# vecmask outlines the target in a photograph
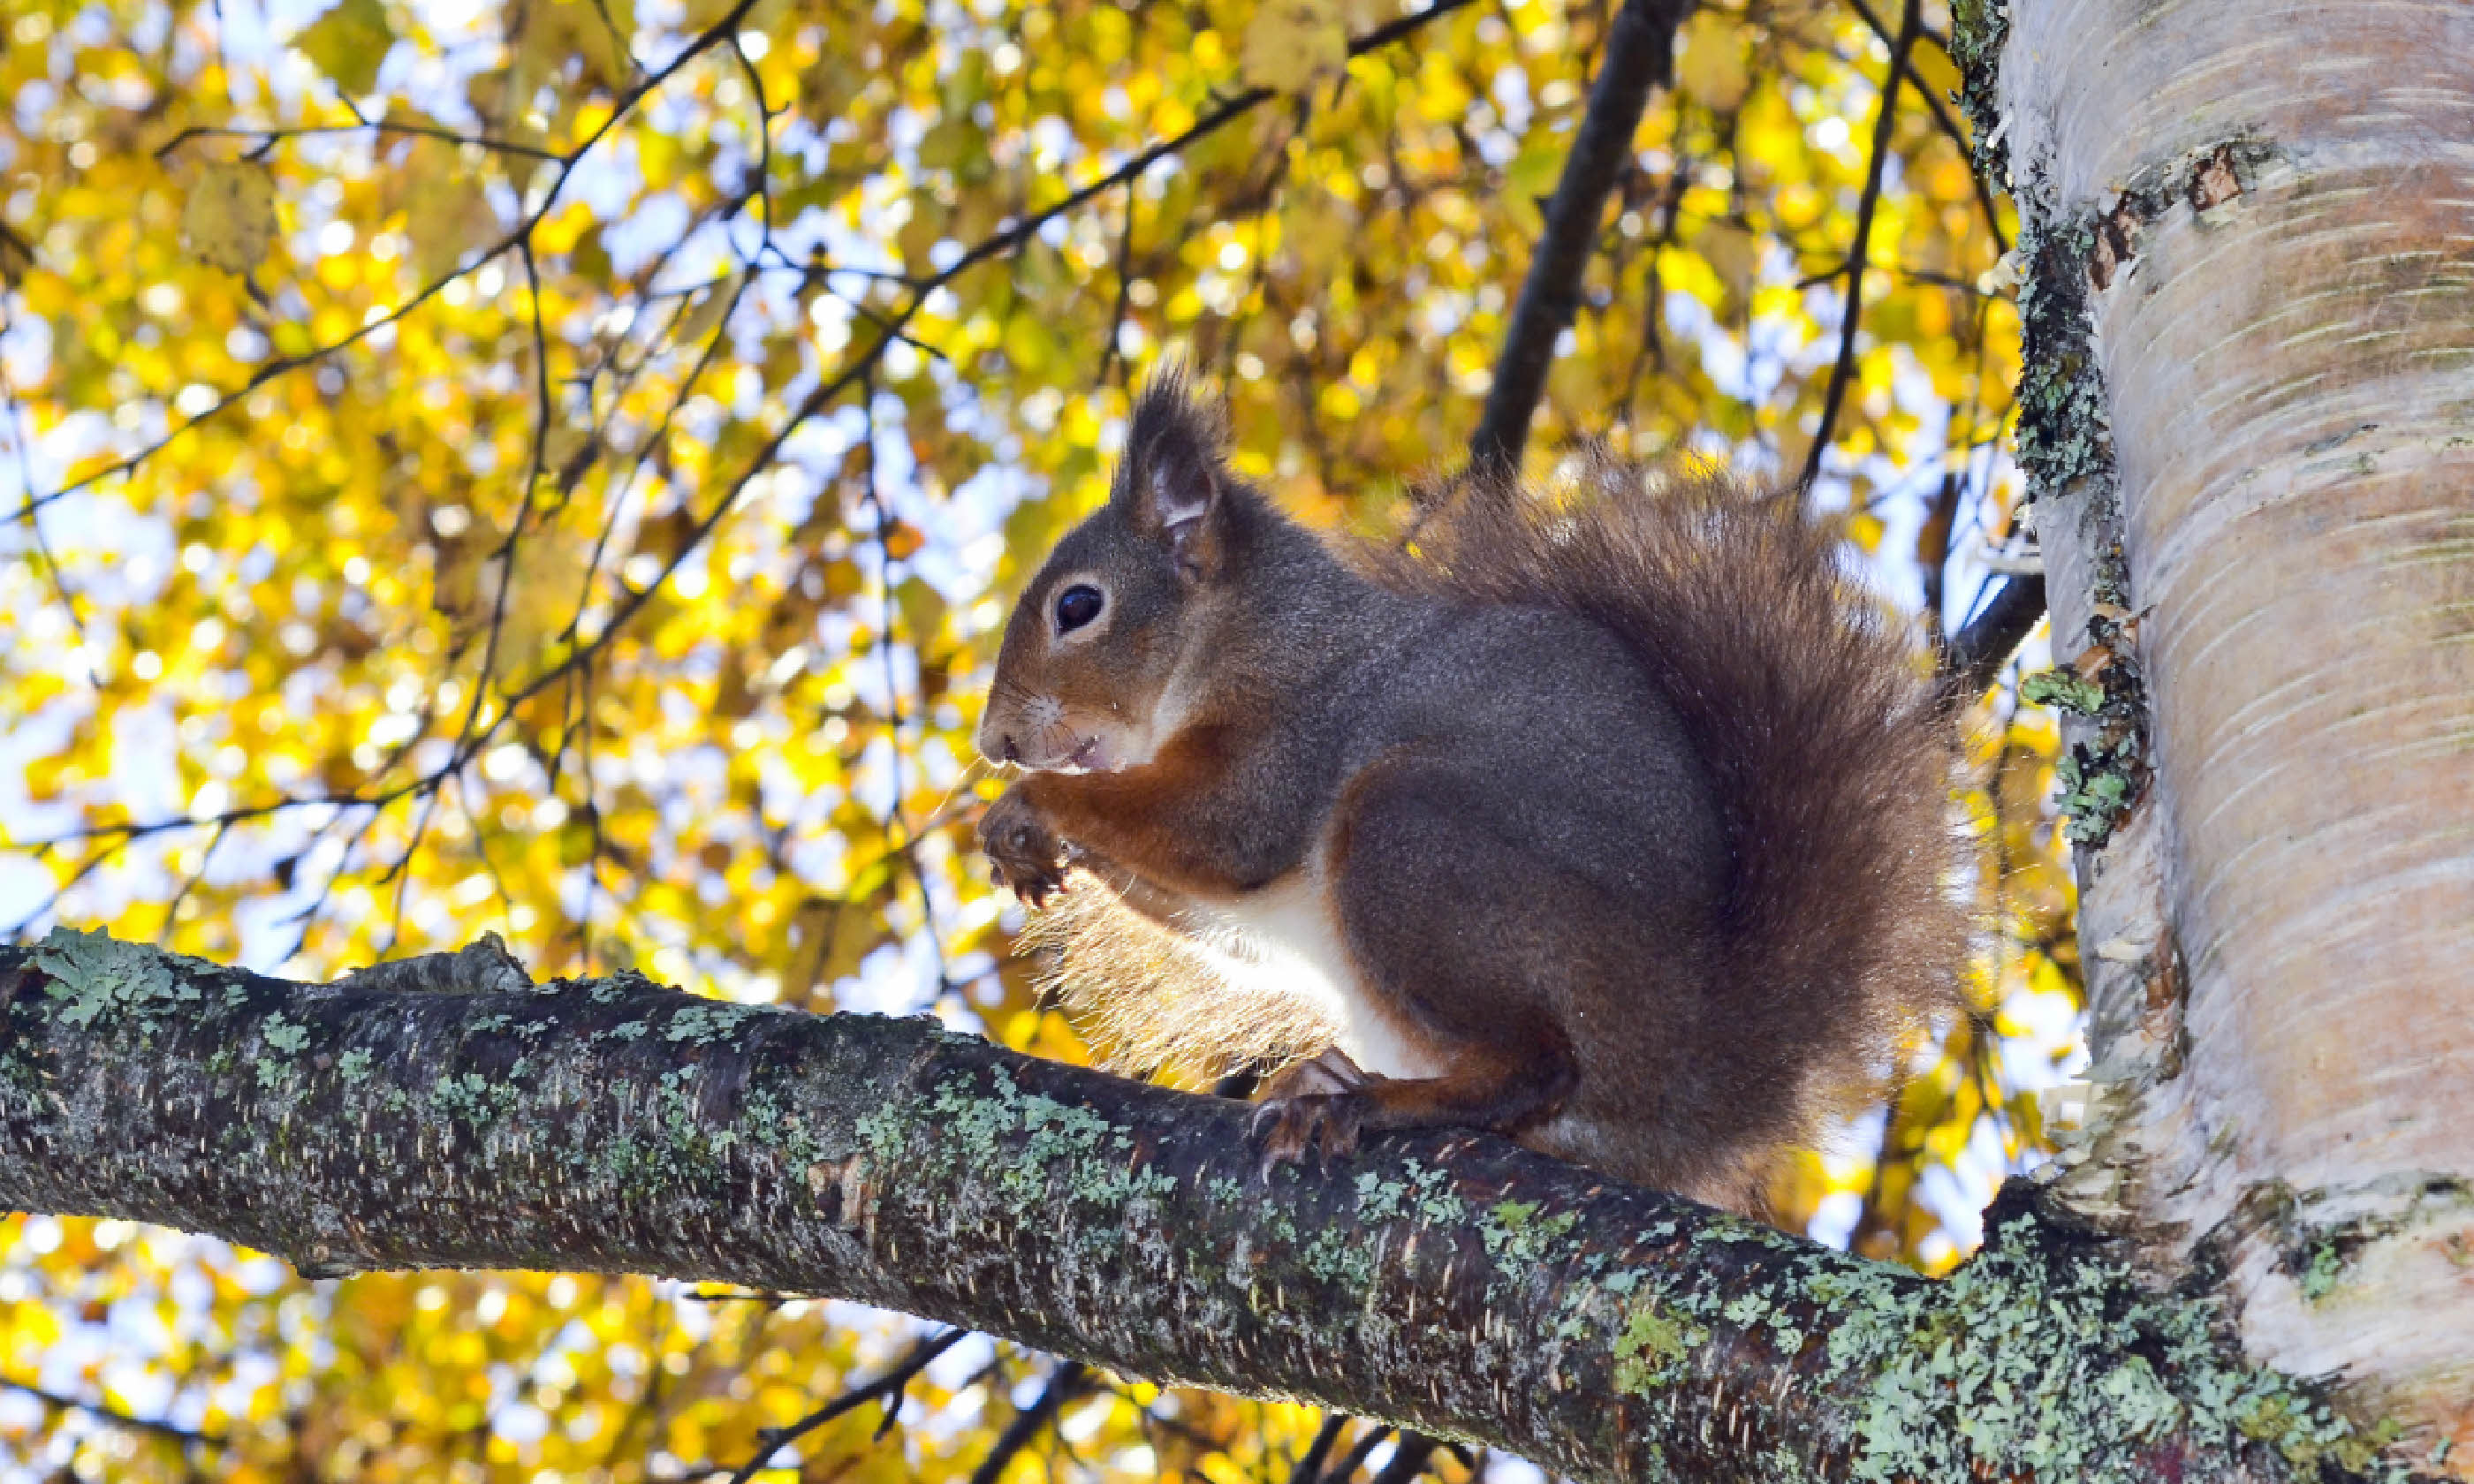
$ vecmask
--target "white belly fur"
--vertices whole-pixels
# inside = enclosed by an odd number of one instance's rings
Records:
[[[1434,1076],[1438,1068],[1400,1036],[1370,1001],[1346,949],[1316,870],[1309,868],[1233,901],[1190,903],[1179,923],[1213,968],[1229,982],[1258,993],[1290,997],[1309,1003],[1336,1030],[1339,1048],[1365,1071],[1389,1078]]]

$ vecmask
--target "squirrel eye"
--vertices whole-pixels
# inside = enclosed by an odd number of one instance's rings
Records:
[[[1097,618],[1104,607],[1104,596],[1099,589],[1087,585],[1077,585],[1068,588],[1057,597],[1055,610],[1058,632],[1064,633],[1079,629]]]

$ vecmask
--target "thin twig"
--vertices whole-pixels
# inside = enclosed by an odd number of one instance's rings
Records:
[[[970,1477],[970,1484],[996,1484],[1006,1465],[1043,1430],[1067,1402],[1092,1385],[1091,1369],[1079,1361],[1061,1361],[1032,1404],[1015,1414]]]
[[[1962,703],[1973,701],[1994,682],[2019,645],[2045,613],[2047,603],[2046,580],[2042,573],[2022,573],[2005,578],[1977,611],[1954,634],[1944,653],[1941,667],[1943,693]]]
[[[160,162],[192,139],[213,137],[255,139],[258,144],[249,153],[254,154],[276,142],[305,137],[359,133],[428,138],[546,162],[564,162],[565,156],[542,147],[482,135],[469,135],[437,126],[365,120],[351,124],[261,129],[226,126],[191,126],[183,129],[154,151],[154,157]]]
[[[184,1428],[167,1422],[138,1417],[105,1404],[56,1393],[31,1383],[0,1377],[0,1387],[25,1395],[53,1409],[78,1411],[115,1426],[148,1433],[190,1446],[201,1446],[220,1449],[230,1447],[229,1440],[220,1434]]]
[[[621,94],[608,117],[565,156],[555,156],[560,167],[533,211],[471,264],[442,275],[391,311],[370,320],[336,341],[295,356],[280,357],[261,365],[243,386],[224,395],[205,410],[174,426],[150,444],[45,494],[29,496],[8,518],[12,521],[120,473],[128,473],[184,435],[237,403],[266,381],[323,360],[395,323],[445,289],[448,283],[530,242],[531,234],[553,210],[565,187],[585,157],[641,102],[693,59],[737,36],[741,20],[757,0],[739,0],[728,12],[689,42],[675,58]]]
[[[1974,168],[1972,145],[1967,132],[1943,101],[1919,83],[1917,90],[1944,134],[1950,139],[1968,167],[1968,173],[1979,209],[2000,251],[2006,254],[2011,246],[2001,225],[2000,211],[1989,182]],[[1865,23],[1883,43],[1896,49],[1896,37],[1864,0],[1848,0]],[[1925,27],[1922,34],[1947,51],[1946,41]]]
[[[99,687],[101,683],[79,598],[42,527],[39,513],[29,505],[24,512],[24,522],[28,530],[37,568],[50,583],[67,616],[85,665],[88,685]],[[0,406],[5,406],[9,437],[24,495],[31,500],[35,490],[32,457],[32,431],[21,404],[7,376],[5,365],[0,365]],[[0,331],[10,327],[6,320],[0,320]]]
[[[90,826],[61,838],[109,842],[4,938],[24,930],[67,891],[136,839],[163,831],[222,826],[317,804],[368,808],[361,836],[395,803],[418,796],[425,804],[412,833],[415,847],[424,835],[443,780],[468,766],[530,699],[581,674],[589,684],[592,666],[737,506],[761,474],[771,468],[794,435],[855,386],[866,384],[887,347],[908,339],[907,328],[934,294],[976,266],[1018,250],[1049,223],[1125,184],[1278,95],[1259,86],[1231,96],[1179,133],[1155,142],[1104,175],[998,229],[937,273],[910,282],[908,301],[878,323],[874,340],[838,372],[813,388],[674,545],[658,572],[641,587],[624,593],[592,639],[570,645],[558,660],[514,688],[497,690],[497,704],[483,720],[481,687],[447,757],[422,776],[383,789],[303,798],[287,797],[202,818],[181,816]],[[473,262],[428,284],[394,310],[330,345],[260,366],[247,383],[147,446],[47,494],[30,497],[0,520],[12,522],[140,464],[197,425],[243,399],[255,387],[349,347],[409,314],[454,279],[510,251],[521,256],[532,288],[537,347],[541,341],[539,288],[530,240],[581,160],[640,103],[693,59],[736,37],[740,20],[756,0],[740,0],[661,67],[631,85],[616,102],[611,115],[567,154],[535,209]],[[544,430],[539,372],[546,363],[537,348],[535,445],[521,512],[500,555],[501,572],[482,670],[484,685],[493,675],[514,550],[538,492]],[[1469,4],[1471,0],[1438,0],[1425,9],[1376,28],[1348,44],[1352,58],[1384,47]],[[381,878],[381,883],[408,879],[409,847]],[[400,886],[394,906],[397,926],[405,903]],[[350,865],[350,850],[326,890]],[[18,842],[17,850],[62,842]],[[602,854],[596,816],[595,867]]]
[[[1855,239],[1846,267],[1847,280],[1837,353],[1827,388],[1820,419],[1799,483],[1807,490],[1818,476],[1855,371],[1855,342],[1861,321],[1863,281],[1866,272],[1871,234],[1890,156],[1900,89],[1907,75],[1909,55],[1921,26],[1921,0],[1905,0],[1900,31],[1895,40],[1875,126],[1869,169],[1859,201]]]
[[[931,1363],[972,1332],[964,1329],[956,1329],[918,1341],[898,1364],[873,1381],[845,1391],[829,1403],[794,1423],[760,1434],[760,1451],[729,1477],[731,1484],[746,1484],[777,1451],[827,1423],[879,1399],[891,1399],[895,1406],[906,1385]]]

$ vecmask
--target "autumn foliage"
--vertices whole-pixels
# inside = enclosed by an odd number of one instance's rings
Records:
[[[1226,390],[1242,465],[1310,523],[1394,529],[1417,482],[1459,465],[1596,63],[1609,12],[1581,0],[1209,0],[1209,4],[342,0],[327,10],[171,0],[18,0],[0,23],[0,931],[76,925],[303,976],[500,932],[540,976],[626,967],[725,998],[934,1015],[1027,1050],[1078,1059],[1081,1045],[1008,949],[1020,917],[983,879],[969,825],[995,786],[968,743],[1011,585],[1097,499],[1138,377],[1175,350]],[[1871,147],[1901,19],[1856,4],[1755,1],[1697,12],[1636,137],[1530,446],[1540,462],[1585,435],[1645,457],[1714,456],[1787,480],[1807,468],[1888,592],[1937,633],[2001,562],[2017,484],[2001,450],[2018,353],[2001,217],[1970,170],[1939,8],[1924,7],[1878,155]],[[0,1221],[0,1467],[93,1478],[705,1479],[766,1459],[768,1436],[910,1355],[914,1328],[847,1306],[623,1279],[438,1273],[306,1283],[273,1259],[124,1222]],[[1937,1269],[1955,1259],[1989,1180],[2041,1142],[2076,992],[2069,894],[2049,812],[2051,722],[1996,695],[1953,816],[1988,840],[1973,1014],[1922,1051],[1892,1116],[1860,1124],[1776,1192],[1782,1215]],[[1126,1383],[972,1336],[924,1363],[891,1409],[858,1407],[774,1453],[766,1478],[938,1478],[1078,1467],[1107,1477],[1285,1477],[1323,1424],[1313,1412]],[[1862,310],[1827,430],[1852,268]],[[1371,1430],[1324,1438],[1327,1472]]]

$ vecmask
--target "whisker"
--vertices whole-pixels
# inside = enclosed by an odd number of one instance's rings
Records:
[[[969,762],[928,817],[918,827],[919,834],[931,833],[958,821],[980,802],[975,797],[966,801],[958,799],[982,777],[999,774],[1002,768],[982,758],[974,758]]]

